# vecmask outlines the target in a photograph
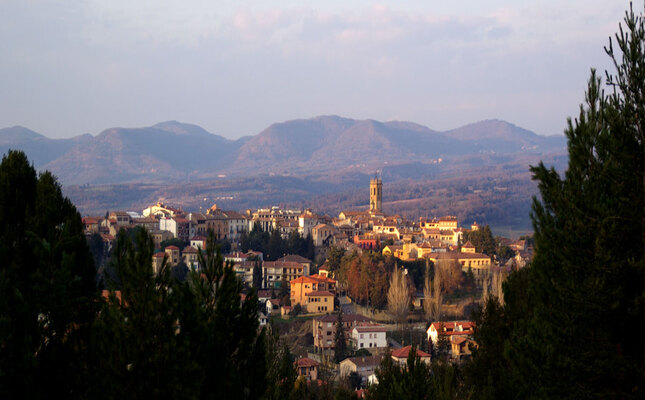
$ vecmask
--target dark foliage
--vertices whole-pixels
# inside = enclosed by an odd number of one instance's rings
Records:
[[[645,391],[645,346],[641,338],[645,315],[645,184],[645,29],[642,18],[631,11],[626,12],[625,25],[615,37],[621,54],[615,53],[611,42],[607,51],[615,63],[616,75],[607,74],[607,83],[615,90],[607,96],[602,92],[600,80],[592,70],[584,104],[576,121],[570,120],[566,131],[570,161],[564,177],[541,164],[531,169],[539,187],[541,199],[534,199],[532,216],[536,254],[531,267],[511,275],[504,286],[505,302],[503,307],[491,299],[479,316],[476,337],[480,347],[474,352],[471,377],[478,398],[643,398]]]

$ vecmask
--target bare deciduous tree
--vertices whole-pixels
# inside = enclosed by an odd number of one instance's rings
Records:
[[[460,263],[455,259],[438,259],[435,263],[435,277],[439,276],[444,293],[451,293],[455,289],[461,285],[462,279],[462,269]]]
[[[403,270],[395,267],[390,280],[390,286],[387,294],[388,308],[390,314],[397,323],[404,323],[409,310],[410,296],[410,292],[407,280],[403,273]]]
[[[430,279],[430,273],[429,263],[426,266],[426,275],[424,285],[424,310],[427,321],[435,321],[440,319],[443,299],[441,279],[441,274],[435,272],[434,279]]]
[[[506,278],[506,272],[501,269],[496,269],[492,274],[492,290],[491,295],[496,296],[500,304],[500,305],[504,305],[504,296],[502,288],[503,283]]]

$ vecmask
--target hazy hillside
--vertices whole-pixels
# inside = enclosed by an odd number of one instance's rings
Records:
[[[89,141],[75,147],[62,156],[42,167],[53,171],[64,183],[110,183],[140,181],[180,181],[186,179],[214,176],[217,171],[223,169],[233,161],[233,156],[243,141],[233,141],[209,133],[197,126],[172,122],[166,122],[152,127],[131,129],[123,128],[114,128],[104,131]]]
[[[24,150],[38,169],[49,169],[65,184],[102,184],[144,182],[158,182],[175,183],[213,178],[222,175],[240,177],[268,174],[291,176],[311,176],[341,185],[356,174],[370,174],[379,169],[390,179],[433,178],[454,170],[464,171],[470,168],[484,168],[504,163],[522,163],[523,156],[565,151],[565,137],[544,137],[506,122],[497,120],[482,121],[443,133],[411,122],[392,121],[356,120],[334,116],[321,116],[313,118],[288,121],[274,124],[253,137],[231,140],[210,133],[199,126],[172,121],[141,128],[110,128],[94,137],[88,134],[71,139],[54,140],[22,127],[0,129],[0,149],[3,153],[12,148]]]
[[[556,149],[566,147],[566,140],[563,135],[551,136],[542,136],[504,121],[498,120],[486,120],[471,124],[452,130],[446,132],[446,135],[452,138],[471,143],[479,148],[483,152],[511,153],[514,152],[547,152]]]
[[[74,147],[78,145],[92,140],[92,136],[87,134],[68,139],[50,139],[42,135],[24,127],[18,126],[8,128],[0,129],[0,154],[6,154],[8,150],[23,150],[29,156],[29,160],[38,167],[58,158]]]

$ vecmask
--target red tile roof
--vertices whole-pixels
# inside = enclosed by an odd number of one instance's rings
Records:
[[[306,263],[311,264],[312,261],[306,258],[299,255],[287,255],[277,260],[279,262],[293,262],[302,263],[300,264]]]
[[[384,332],[386,331],[386,327],[381,325],[360,325],[355,327],[355,328],[359,333],[364,332]]]
[[[410,348],[413,346],[409,345],[392,351],[391,355],[393,356],[391,357],[402,358],[407,358],[410,352]],[[425,358],[430,357],[430,354],[424,352],[418,349],[416,349],[416,354],[421,358]]]
[[[313,292],[306,293],[305,296],[325,296],[332,297],[334,296],[331,292],[327,291],[311,291]]]
[[[316,283],[322,283],[320,282],[331,283],[336,283],[336,281],[327,277],[319,275],[314,275],[308,276],[304,276],[291,280],[290,283],[291,284]]]
[[[295,361],[294,363],[298,368],[303,367],[315,367],[320,365],[321,364],[312,359],[308,358],[304,357],[306,358],[301,358]]]
[[[179,250],[179,247],[172,245],[165,247],[166,250]]]

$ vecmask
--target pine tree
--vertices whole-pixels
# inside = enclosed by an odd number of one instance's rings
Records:
[[[87,388],[88,361],[86,357],[91,325],[95,317],[98,304],[94,262],[87,246],[80,216],[71,202],[63,196],[60,187],[51,173],[47,172],[37,175],[24,153],[10,150],[0,164],[0,397],[10,397],[17,393],[30,399],[43,396],[64,397],[75,395],[81,396]]]
[[[254,262],[253,269],[252,274],[253,272],[253,287],[257,289],[258,290],[262,289],[262,284],[263,278],[261,261],[257,258]]]
[[[613,91],[608,96],[603,93],[600,78],[592,71],[586,95],[586,104],[581,106],[578,118],[569,122],[565,133],[568,139],[569,165],[563,176],[541,164],[531,169],[540,191],[540,200],[534,198],[532,216],[535,233],[535,256],[523,292],[511,276],[509,284],[505,284],[505,304],[501,313],[491,304],[484,313],[491,316],[500,314],[509,330],[498,332],[505,340],[503,353],[496,356],[503,358],[503,382],[500,386],[517,398],[642,398],[645,393],[645,346],[641,338],[645,314],[645,270],[643,261],[645,252],[645,136],[645,29],[642,16],[626,12],[625,25],[616,36],[619,55],[610,43],[607,52],[615,63],[615,75],[607,73],[607,81]],[[498,342],[480,344],[481,354],[489,354],[491,345],[501,347]],[[525,315],[514,319],[520,309]],[[472,359],[476,363],[479,357],[476,353]]]
[[[348,350],[346,340],[344,327],[342,307],[340,307],[337,317],[336,325],[335,327],[336,329],[334,337],[334,360],[338,363],[346,358]]]

